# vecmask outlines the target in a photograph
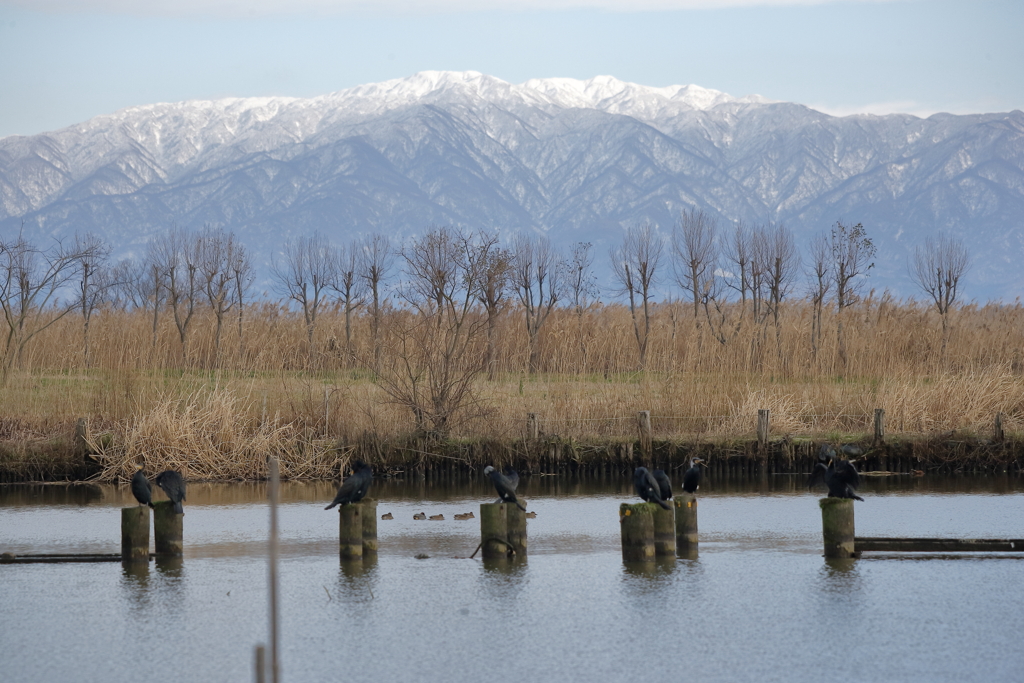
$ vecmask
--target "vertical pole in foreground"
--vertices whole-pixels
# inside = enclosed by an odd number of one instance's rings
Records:
[[[266,670],[265,647],[262,645],[258,645],[255,649],[255,671],[256,683],[266,683]]]
[[[480,518],[482,549],[482,556],[484,560],[491,559],[506,558],[508,554],[507,540],[508,536],[508,512],[506,503],[480,504],[481,514]]]
[[[623,562],[639,562],[654,561],[656,554],[655,550],[654,531],[653,504],[648,503],[630,504],[622,503],[620,507],[620,526]]]
[[[674,496],[675,512],[676,545],[678,550],[696,548],[698,544],[698,528],[697,499],[692,493],[680,492]]]
[[[148,562],[149,558],[150,528],[150,510],[148,506],[141,505],[126,508],[122,508],[121,531],[121,546],[122,562]]]
[[[280,670],[278,643],[278,575],[277,570],[279,549],[278,544],[278,522],[277,509],[279,501],[279,464],[277,458],[271,457],[269,461],[270,478],[269,485],[270,526],[269,549],[269,589],[270,647],[270,671],[272,683],[278,683]]]
[[[507,527],[507,533],[506,538],[516,554],[517,558],[524,559],[527,554],[527,523],[526,512],[522,510],[515,504],[507,504],[507,517],[506,521]]]
[[[183,513],[175,513],[173,509],[174,505],[170,500],[153,502],[153,508],[155,547],[156,555],[171,556],[181,556],[183,552]]]
[[[346,503],[338,506],[339,514],[339,552],[341,560],[355,560],[363,558],[363,509],[361,504]]]
[[[364,499],[358,503],[362,510],[362,553],[364,556],[369,555],[375,555],[378,551],[377,528],[377,500],[373,499]]]
[[[757,436],[759,451],[765,453],[769,436],[769,410],[765,409],[758,409]]]
[[[819,500],[822,515],[824,554],[825,558],[846,558],[855,557],[855,537],[853,500],[842,498],[824,498]]]

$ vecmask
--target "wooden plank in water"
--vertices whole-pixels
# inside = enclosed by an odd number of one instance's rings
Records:
[[[17,555],[5,553],[0,556],[0,564],[35,563],[83,563],[106,562],[119,562],[123,559],[121,553],[113,554],[35,554]]]
[[[1024,539],[961,539],[939,538],[893,538],[871,537],[856,537],[854,545],[857,552],[871,551],[890,552],[1024,552]]]

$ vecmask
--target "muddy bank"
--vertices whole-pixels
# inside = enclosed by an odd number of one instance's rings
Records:
[[[690,458],[698,455],[706,461],[709,475],[754,475],[810,472],[823,439],[782,439],[771,441],[762,448],[755,439],[723,442],[653,441],[647,454],[641,442],[612,441],[589,443],[556,440],[478,441],[454,441],[432,442],[420,439],[396,443],[365,437],[350,445],[323,440],[321,458],[335,458],[336,465],[320,469],[336,479],[351,460],[360,458],[373,464],[377,475],[384,477],[439,479],[471,475],[488,464],[512,466],[526,474],[600,475],[627,472],[640,465],[676,471],[687,466]],[[869,441],[856,441],[866,452],[856,463],[862,472],[925,473],[1024,473],[1024,441],[1013,439],[997,442],[988,439],[944,437],[890,440],[873,446]],[[75,445],[74,439],[57,439],[43,443],[25,444],[0,444],[0,482],[99,480],[103,470],[102,455]],[[230,473],[205,472],[192,465],[189,479],[219,481],[260,478],[236,476]],[[263,468],[246,462],[245,471],[258,471]]]

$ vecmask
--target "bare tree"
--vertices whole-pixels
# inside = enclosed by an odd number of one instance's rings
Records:
[[[969,254],[962,241],[948,235],[942,234],[936,239],[928,238],[923,248],[916,246],[909,274],[921,290],[930,296],[941,318],[942,326],[941,357],[945,357],[950,327],[949,313],[958,300],[960,283],[970,266]]]
[[[524,308],[529,347],[529,373],[536,373],[539,368],[539,332],[556,304],[562,296],[559,255],[546,237],[532,237],[523,233],[517,233],[512,242],[513,264],[511,277],[518,299]]]
[[[752,246],[752,231],[741,222],[737,222],[733,233],[727,241],[723,251],[726,261],[737,271],[735,275],[739,280],[733,283],[726,284],[740,293],[741,307],[741,316],[746,310],[747,296],[751,289],[750,274]]]
[[[471,383],[481,369],[477,354],[477,342],[486,322],[473,308],[481,293],[484,269],[495,243],[490,238],[479,241],[454,228],[436,228],[408,245],[402,252],[407,278],[398,292],[410,307],[406,314],[393,316],[394,328],[390,336],[391,344],[381,352],[381,360],[375,366],[379,386],[397,403],[408,407],[413,412],[418,433],[434,437],[442,437],[449,433],[457,416],[475,402]]]
[[[854,279],[863,275],[875,265],[871,261],[877,251],[875,246],[860,223],[850,227],[838,220],[831,230],[829,238],[829,244],[831,259],[831,271],[836,292],[837,314],[837,337],[839,358],[845,367],[847,360],[847,356],[844,333],[844,310],[859,301],[860,280]]]
[[[777,352],[781,360],[781,332],[780,315],[783,300],[787,297],[791,290],[801,262],[792,232],[781,224],[764,228],[764,247],[760,255],[762,260],[761,269],[766,275],[765,279],[767,315],[771,316],[774,323]]]
[[[62,294],[75,280],[82,260],[93,260],[92,248],[78,245],[68,248],[59,240],[48,249],[40,249],[25,239],[22,232],[12,240],[0,239],[0,304],[7,330],[3,351],[2,381],[6,382],[13,367],[21,363],[25,349],[34,337],[78,307],[79,297],[63,298]]]
[[[817,359],[822,336],[823,314],[824,303],[831,289],[832,283],[832,266],[831,255],[828,238],[825,234],[819,233],[812,240],[810,251],[811,263],[810,275],[811,279],[812,320],[811,333],[812,359]]]
[[[717,221],[702,210],[692,208],[682,214],[673,234],[673,246],[676,256],[675,268],[677,281],[682,289],[692,294],[694,318],[699,316],[702,296],[714,278],[718,258],[717,231]]]
[[[346,353],[349,359],[353,356],[352,339],[352,314],[365,304],[365,281],[360,275],[360,249],[358,243],[354,242],[349,245],[340,247],[336,250],[337,260],[337,276],[332,286],[339,295],[338,299],[342,306],[345,318],[345,329]]]
[[[369,295],[369,309],[372,341],[374,350],[374,359],[379,362],[380,346],[380,328],[383,308],[386,303],[386,294],[384,287],[393,265],[395,253],[387,236],[374,234],[364,240],[361,247],[360,275],[366,284]]]
[[[85,368],[91,367],[90,344],[90,325],[92,316],[96,309],[107,301],[110,292],[117,284],[109,267],[110,248],[95,234],[75,237],[75,250],[82,255],[78,264],[80,304],[83,320],[83,357]]]
[[[236,241],[233,233],[206,228],[198,237],[198,261],[201,286],[215,318],[215,352],[214,365],[219,368],[221,355],[221,341],[224,322],[227,315],[238,303],[235,293],[235,268],[243,250]]]
[[[567,285],[566,289],[570,304],[576,317],[577,327],[577,334],[580,351],[580,369],[585,368],[587,364],[588,346],[584,333],[584,317],[599,295],[599,289],[596,278],[592,271],[594,256],[592,243],[580,241],[574,245],[566,265]]]
[[[243,351],[243,316],[245,308],[245,299],[254,278],[252,260],[250,254],[240,242],[236,247],[230,265],[233,284],[233,294],[237,311],[237,327],[239,346],[239,356]]]
[[[328,296],[328,292],[333,288],[337,277],[337,261],[336,250],[321,233],[315,233],[310,236],[302,236],[284,245],[283,262],[278,263],[276,259],[272,262],[271,270],[286,297],[298,303],[302,310],[306,328],[309,355],[312,359],[314,347],[314,336],[317,317]]]
[[[646,356],[649,340],[653,289],[658,281],[658,270],[663,250],[663,239],[648,222],[630,227],[627,231],[620,247],[610,252],[613,275],[621,285],[620,292],[628,296],[633,327],[638,347],[640,368],[646,367]]]
[[[170,306],[180,342],[183,363],[188,363],[188,335],[196,307],[202,294],[202,286],[200,274],[200,240],[197,235],[189,231],[173,226],[169,232],[154,240],[153,259],[166,294],[166,302]]]
[[[507,290],[514,260],[511,251],[496,246],[497,236],[480,235],[480,244],[494,244],[482,257],[481,267],[482,271],[482,279],[478,300],[483,304],[487,317],[487,348],[483,366],[487,369],[488,379],[493,380],[495,375],[497,330],[497,319],[507,303],[508,295]]]

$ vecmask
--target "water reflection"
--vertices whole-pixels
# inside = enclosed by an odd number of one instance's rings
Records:
[[[678,568],[678,562],[676,558],[672,557],[657,557],[654,561],[648,562],[623,562],[623,574],[629,577],[634,577],[642,579],[655,579],[654,583],[640,584],[650,587],[655,587],[659,580],[674,573]]]
[[[150,572],[149,562],[122,562],[122,570],[121,587],[125,594],[129,607],[130,614],[135,617],[144,619],[151,609]]]

